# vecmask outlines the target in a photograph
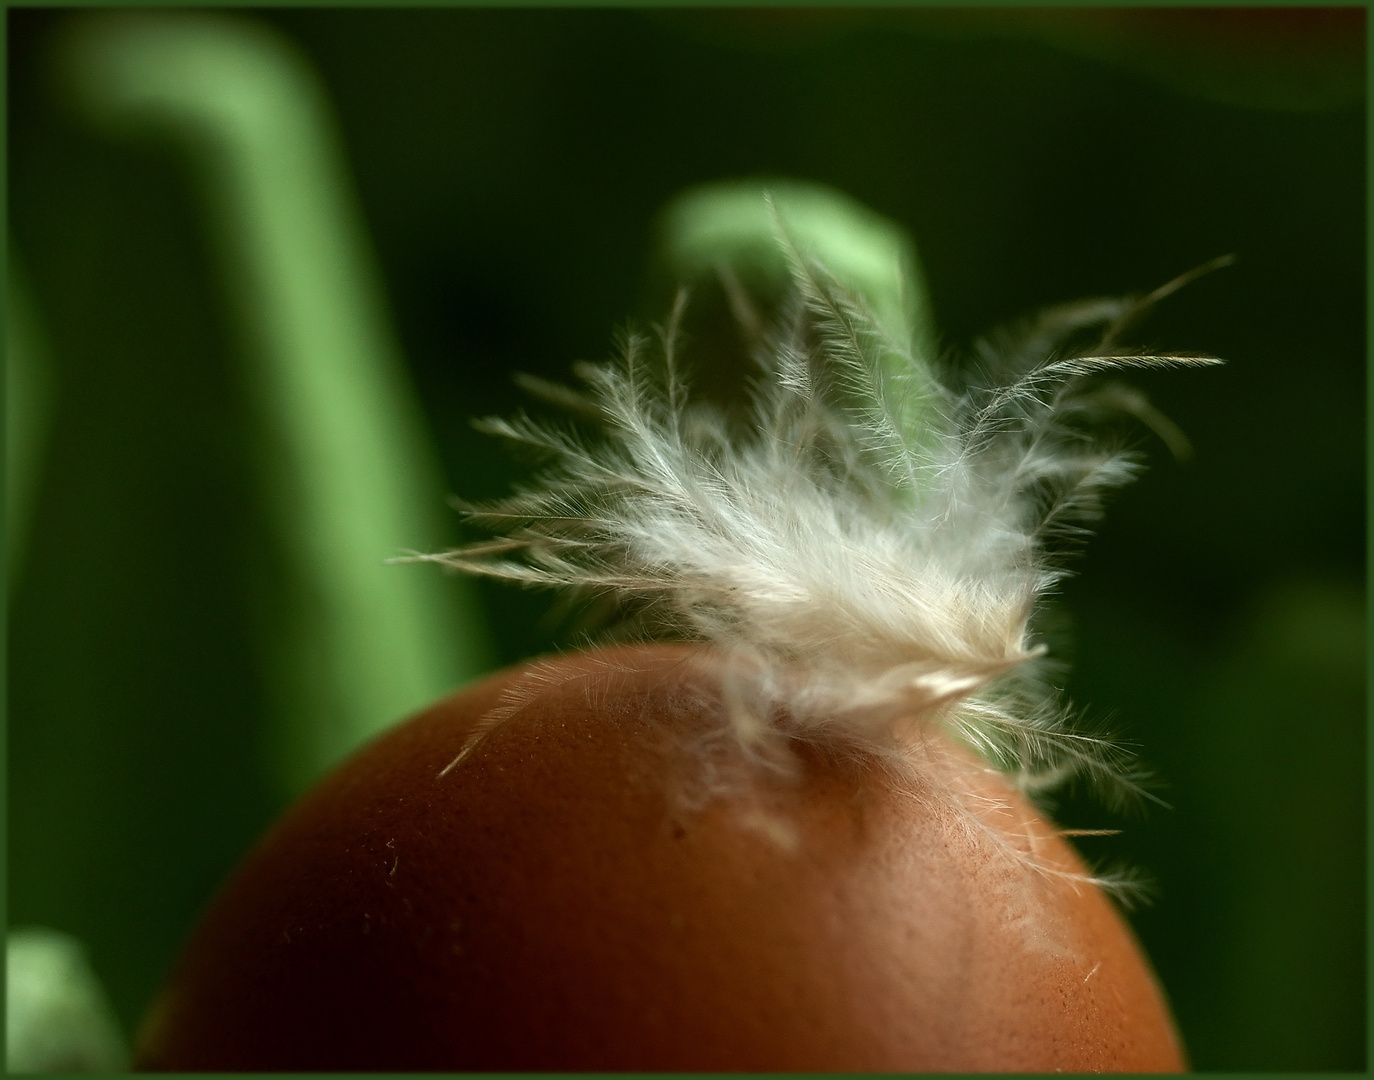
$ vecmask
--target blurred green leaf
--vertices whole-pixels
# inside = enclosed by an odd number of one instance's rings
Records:
[[[6,1034],[7,1072],[21,1073],[117,1072],[127,1068],[127,1049],[105,993],[89,965],[80,942],[69,935],[42,927],[11,930],[7,936]]]
[[[385,565],[389,557],[444,546],[440,473],[392,333],[326,98],[309,66],[285,41],[258,24],[227,17],[182,13],[92,16],[73,29],[67,44],[67,72],[90,119],[116,136],[165,138],[195,166],[242,335],[245,364],[260,417],[256,458],[276,533],[289,565],[286,603],[263,614],[264,661],[273,677],[278,700],[276,763],[287,791],[297,791],[361,741],[484,670],[489,662],[474,605],[451,609],[422,569]]]

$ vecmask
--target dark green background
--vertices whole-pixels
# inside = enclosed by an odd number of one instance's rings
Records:
[[[1365,1068],[1364,303],[1366,292],[1363,13],[1329,19],[1242,11],[1131,22],[1129,13],[1085,12],[1066,21],[1033,13],[298,11],[264,14],[313,60],[332,95],[405,352],[453,491],[470,499],[500,494],[524,467],[468,428],[469,417],[514,409],[513,370],[563,378],[573,360],[603,358],[619,322],[661,316],[666,289],[647,272],[656,211],[690,183],[751,174],[800,176],[834,185],[910,229],[922,257],[943,341],[956,350],[981,331],[1052,301],[1149,289],[1210,257],[1234,251],[1239,262],[1170,298],[1135,336],[1145,345],[1225,356],[1226,368],[1133,378],[1195,442],[1195,460],[1181,465],[1142,433],[1151,469],[1118,496],[1046,623],[1057,653],[1073,663],[1070,696],[1142,748],[1172,803],[1087,851],[1141,865],[1158,881],[1158,902],[1131,915],[1173,1002],[1196,1068],[1235,1071]],[[77,933],[131,1029],[200,905],[279,808],[257,750],[266,691],[253,659],[250,589],[262,542],[229,314],[215,276],[202,210],[183,166],[165,151],[102,141],[66,111],[48,49],[61,12],[10,11],[10,217],[61,387],[22,577],[11,597],[9,656],[9,919]],[[508,662],[561,640],[546,597],[481,587],[497,653]],[[1122,824],[1073,799],[1061,815],[1073,825]]]

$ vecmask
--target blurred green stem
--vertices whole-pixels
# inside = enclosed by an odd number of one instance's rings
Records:
[[[787,255],[778,235],[779,226],[804,258],[812,258],[870,309],[886,341],[880,350],[882,370],[891,381],[917,379],[916,393],[904,395],[901,427],[913,447],[926,441],[923,386],[929,385],[931,360],[935,354],[935,334],[929,301],[914,244],[901,227],[838,191],[815,183],[781,179],[768,181],[745,179],[708,184],[685,192],[671,203],[663,215],[660,251],[672,273],[689,281],[727,266],[746,281],[763,284],[771,291],[782,291],[790,276]]]
[[[244,331],[248,375],[260,421],[258,458],[294,598],[286,614],[267,617],[267,651],[280,702],[278,762],[288,791],[298,789],[361,740],[483,670],[488,660],[471,599],[455,612],[444,600],[444,586],[413,567],[387,566],[389,556],[444,546],[441,475],[392,333],[325,93],[305,61],[267,29],[242,19],[187,13],[92,16],[82,21],[68,42],[68,70],[92,119],[117,135],[161,135],[190,160],[199,174],[233,306]]]

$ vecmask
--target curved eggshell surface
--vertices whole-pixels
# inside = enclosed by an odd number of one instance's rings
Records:
[[[194,1070],[1178,1071],[1184,1058],[1162,996],[1128,928],[1098,889],[1052,872],[1082,870],[1075,853],[993,772],[968,770],[986,821],[1036,847],[1043,874],[1026,870],[942,799],[915,796],[874,765],[803,752],[799,777],[757,780],[748,796],[711,796],[701,777],[729,759],[702,753],[718,723],[689,647],[644,646],[577,655],[503,673],[441,702],[365,747],[302,800],[260,842],[214,902],[149,1016],[138,1049],[141,1069]],[[534,672],[540,688],[454,768],[440,775],[477,724]]]

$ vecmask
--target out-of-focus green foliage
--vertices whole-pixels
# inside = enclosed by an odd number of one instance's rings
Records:
[[[658,256],[669,274],[686,283],[727,272],[739,278],[729,287],[753,295],[778,295],[792,276],[790,258],[815,258],[873,312],[884,338],[882,360],[897,375],[917,370],[928,374],[934,357],[936,335],[914,245],[901,228],[842,194],[819,185],[793,180],[734,180],[696,187],[674,198],[662,215]],[[919,416],[920,395],[907,395],[903,424],[914,443],[928,427]]]
[[[263,622],[263,662],[276,696],[274,757],[287,792],[295,793],[371,735],[481,671],[488,663],[473,614],[442,602],[420,575],[385,565],[388,557],[441,545],[442,489],[391,331],[327,104],[311,70],[286,43],[254,24],[209,15],[93,16],[73,29],[64,45],[65,74],[92,123],[120,137],[161,136],[191,164],[239,330],[249,389],[258,418],[253,453],[288,570],[280,583],[283,599]]]
[[[562,380],[574,360],[603,357],[621,318],[662,319],[678,281],[647,259],[664,205],[681,191],[729,177],[801,177],[849,195],[915,237],[944,348],[960,351],[991,325],[1065,299],[1148,290],[1210,257],[1235,251],[1239,262],[1167,299],[1130,343],[1225,356],[1225,369],[1132,378],[1195,444],[1185,468],[1137,431],[1151,471],[1117,497],[1043,628],[1072,697],[1143,750],[1173,807],[1085,850],[1137,864],[1157,878],[1159,902],[1131,916],[1174,1004],[1195,1067],[1361,1070],[1365,1066],[1364,642],[1364,106],[1341,87],[1364,60],[1280,9],[1160,14],[1160,31],[1121,33],[1121,13],[1077,11],[1071,42],[1049,12],[803,9],[639,12],[463,9],[259,12],[317,73],[325,90],[296,95],[307,112],[329,100],[342,136],[324,170],[357,181],[353,210],[275,164],[286,222],[283,260],[321,263],[351,284],[309,301],[326,321],[301,324],[300,348],[322,358],[369,349],[418,392],[407,439],[436,441],[446,488],[469,501],[501,494],[531,466],[468,429],[469,418],[520,407],[513,371]],[[244,282],[303,281],[301,269],[245,270],[270,241],[238,231],[250,187],[205,124],[161,142],[112,135],[73,105],[82,73],[61,66],[59,46],[85,15],[22,9],[10,13],[10,217],[59,392],[10,615],[10,918],[58,927],[82,939],[125,1027],[131,1030],[199,907],[283,802],[263,755],[284,697],[263,662],[265,640],[301,679],[330,679],[322,650],[335,626],[288,614],[346,575],[327,574],[301,590],[312,510],[263,486],[263,453],[309,490],[317,485],[287,414],[267,407],[277,297],[243,294]],[[510,661],[568,639],[542,597],[478,583],[496,661]],[[728,402],[746,379],[738,343],[692,306],[686,355],[704,392]],[[453,582],[422,566],[386,568],[462,607]],[[1089,803],[1067,798],[1058,811],[1067,825],[1121,826]],[[358,276],[328,252],[359,249],[367,229],[380,270]],[[1364,42],[1364,12],[1326,10],[1323,24]],[[342,441],[354,422],[331,406],[313,421]],[[342,221],[342,242],[306,222],[312,213]],[[387,342],[383,281],[401,346]],[[445,540],[397,536],[388,546],[436,546]]]
[[[127,1049],[110,1005],[77,940],[66,934],[39,928],[12,929],[7,936],[6,1009],[6,1039],[7,1073],[118,1072],[127,1068]]]
[[[662,255],[675,275],[686,281],[708,275],[724,263],[777,289],[790,278],[779,233],[806,253],[816,257],[849,288],[866,301],[891,339],[927,358],[936,337],[914,247],[899,225],[884,219],[840,193],[815,185],[789,180],[731,181],[694,188],[673,200],[663,214]]]

